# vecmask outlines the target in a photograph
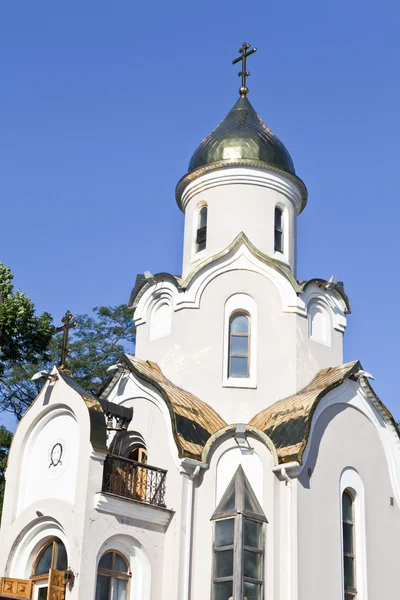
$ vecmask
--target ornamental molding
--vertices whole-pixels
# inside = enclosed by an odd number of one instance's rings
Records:
[[[291,180],[286,173],[280,171],[253,169],[255,168],[245,168],[233,167],[229,169],[220,169],[215,171],[203,173],[187,185],[182,194],[180,201],[180,206],[184,212],[188,204],[194,197],[210,189],[222,186],[231,185],[249,185],[262,187],[273,190],[285,196],[293,205],[298,215],[303,207],[303,199],[300,191],[297,185]]]
[[[308,307],[311,302],[316,302],[324,307],[328,312],[332,323],[333,329],[343,334],[344,334],[347,325],[346,312],[346,306],[344,301],[340,295],[325,288],[322,288],[316,284],[314,284],[307,287],[307,289],[301,295],[302,298],[308,312]]]
[[[158,525],[166,529],[175,512],[168,509],[150,505],[134,500],[121,498],[107,493],[96,493],[94,507],[98,512],[125,517],[142,523],[146,525]]]
[[[283,266],[277,267],[265,262],[256,255],[255,256],[242,237],[241,242],[219,256],[209,259],[197,267],[182,284],[179,288],[170,281],[158,282],[146,289],[137,304],[134,317],[136,327],[148,322],[152,310],[160,302],[169,302],[174,312],[185,309],[199,309],[202,295],[206,287],[217,277],[225,273],[236,270],[252,271],[265,277],[277,288],[280,294],[283,312],[297,314],[303,317],[307,316],[306,304],[293,285],[298,286],[290,272]]]
[[[276,174],[292,183],[298,191],[301,199],[299,213],[306,207],[308,193],[305,185],[301,179],[295,175],[273,166],[264,163],[259,161],[244,159],[238,160],[223,160],[203,166],[185,175],[178,183],[176,189],[176,200],[179,207],[184,211],[182,199],[187,187],[193,182],[203,175],[208,173],[217,171],[219,173],[226,171],[228,175],[234,171],[240,170],[245,171],[251,170],[259,173]]]

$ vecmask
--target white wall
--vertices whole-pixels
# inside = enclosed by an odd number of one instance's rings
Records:
[[[182,202],[185,207],[185,224],[183,262],[183,278],[193,269],[199,261],[215,255],[226,248],[240,232],[244,232],[255,246],[260,251],[285,263],[295,272],[296,260],[296,216],[299,209],[300,196],[296,186],[282,175],[262,170],[239,168],[232,168],[212,172],[199,177],[185,189]],[[205,203],[208,207],[207,238],[206,249],[197,254],[195,239],[198,220],[197,215],[200,208]],[[283,208],[285,228],[284,235],[284,253],[274,252],[274,213],[276,204]]]

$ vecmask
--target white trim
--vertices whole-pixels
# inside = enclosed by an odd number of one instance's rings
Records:
[[[129,535],[121,534],[117,534],[107,539],[98,550],[96,560],[96,581],[99,561],[104,554],[110,550],[115,550],[121,553],[126,560],[132,573],[129,588],[128,600],[150,600],[151,578],[151,566],[149,558],[142,545],[134,538]],[[95,582],[94,589],[97,586]]]
[[[312,297],[307,305],[308,335],[309,339],[316,342],[331,347],[331,337],[332,323],[329,309],[327,304],[319,297]],[[313,323],[313,319],[318,313],[323,320],[323,332],[320,331],[321,327],[319,324],[319,330]]]
[[[340,530],[342,531],[342,522],[343,518],[342,511],[342,498],[344,490],[350,490],[354,499],[354,524],[355,546],[356,587],[357,591],[357,600],[368,600],[367,583],[367,550],[365,507],[365,495],[363,482],[358,472],[353,467],[346,467],[342,472],[340,476],[340,483],[339,487],[340,493],[339,499],[340,505]],[[343,556],[343,532],[341,534],[341,550],[342,588],[342,599],[344,600],[344,579]]]
[[[97,511],[115,516],[117,515],[130,518],[137,521],[148,524],[156,524],[166,528],[172,518],[174,513],[168,509],[154,506],[143,503],[139,501],[121,498],[107,493],[95,493],[94,507]]]
[[[258,330],[257,317],[257,305],[254,299],[247,294],[238,293],[231,296],[227,299],[224,308],[223,351],[223,363],[222,383],[223,387],[250,388],[257,388],[257,334]],[[250,342],[249,353],[249,377],[228,377],[229,359],[229,353],[230,319],[233,314],[238,312],[243,312],[249,316],[249,338]]]
[[[199,176],[186,187],[182,195],[181,205],[184,212],[188,204],[193,197],[210,189],[222,186],[231,185],[247,185],[264,187],[275,191],[283,195],[290,200],[298,215],[301,211],[302,207],[302,199],[300,191],[294,182],[285,177],[283,173],[276,173],[272,171],[260,170],[248,167],[234,167],[227,169],[222,169],[209,172]]]
[[[217,277],[225,273],[237,270],[249,271],[262,275],[275,286],[280,295],[282,311],[286,313],[293,313],[306,318],[307,314],[304,294],[298,295],[289,280],[280,272],[254,256],[244,243],[226,255],[208,265],[204,270],[202,269],[194,275],[186,289],[179,289],[169,281],[158,282],[146,290],[141,297],[135,310],[134,320],[136,327],[148,322],[152,303],[157,299],[165,294],[169,295],[175,312],[186,308],[199,309],[202,295],[206,287]]]
[[[345,332],[347,323],[346,316],[346,306],[342,297],[334,291],[319,287],[317,284],[310,284],[301,295],[308,312],[308,306],[312,300],[317,300],[321,302],[329,313],[331,321],[331,326],[336,330],[342,333]]]

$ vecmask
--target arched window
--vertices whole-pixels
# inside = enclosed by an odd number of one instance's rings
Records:
[[[51,581],[51,577],[52,571],[66,571],[68,567],[68,560],[66,550],[64,544],[56,537],[49,541],[41,548],[36,557],[33,564],[31,577],[38,589],[36,596],[37,600],[47,600],[49,587],[53,590],[53,587],[56,581]],[[57,587],[63,587],[62,582],[58,582],[62,585]]]
[[[264,524],[267,520],[250,484],[244,473],[243,469],[240,465],[235,474],[212,517],[215,522],[214,539],[213,600],[228,600],[232,598],[242,598],[258,600],[263,598]]]
[[[308,325],[309,337],[315,341],[329,345],[331,332],[330,329],[330,319],[327,310],[323,304],[319,301],[311,300],[308,306]]]
[[[97,576],[96,595],[95,600],[127,600],[128,596],[128,585],[130,576],[128,563],[122,555],[115,551],[109,551],[104,554],[100,560],[98,567]]]
[[[274,224],[274,251],[277,252],[283,253],[284,246],[283,243],[284,242],[283,237],[284,232],[283,231],[283,209],[278,206],[275,207]]]
[[[346,489],[343,493],[342,498],[342,516],[343,538],[343,559],[344,581],[344,592],[345,600],[353,600],[357,597],[356,580],[356,572],[355,563],[356,559],[355,554],[355,531],[354,508],[354,498],[350,491]]]
[[[250,357],[249,334],[249,316],[244,313],[235,313],[230,317],[229,336],[229,354],[228,377],[249,377],[250,369]]]
[[[207,206],[202,206],[199,212],[198,216],[198,220],[196,238],[196,244],[197,252],[203,251],[206,247],[207,231],[207,221],[208,211]]]

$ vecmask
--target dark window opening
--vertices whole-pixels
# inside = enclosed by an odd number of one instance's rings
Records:
[[[199,213],[197,233],[196,234],[196,239],[197,253],[206,248],[207,230],[207,216],[208,210],[206,206],[201,208]]]
[[[275,217],[274,240],[274,251],[277,252],[283,253],[283,210],[279,207],[275,207]]]
[[[342,497],[342,510],[343,544],[344,585],[345,600],[355,600],[357,596],[356,582],[355,553],[354,513],[354,501],[353,497],[349,491],[345,490]]]

